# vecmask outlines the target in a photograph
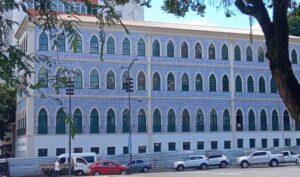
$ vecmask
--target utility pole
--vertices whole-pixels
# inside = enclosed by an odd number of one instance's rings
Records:
[[[133,78],[131,78],[130,71],[130,69],[135,61],[139,60],[135,58],[131,61],[131,62],[128,67],[126,67],[122,66],[121,69],[126,69],[128,72],[129,77],[125,79],[125,91],[128,92],[128,103],[129,111],[128,109],[129,123],[129,135],[128,140],[129,158],[129,167],[128,174],[131,174],[132,162],[132,127],[131,110],[131,97],[130,93],[133,92]]]
[[[73,81],[71,77],[70,76],[66,82],[66,95],[69,95],[69,118],[71,118],[71,95],[74,95],[74,79]],[[69,164],[69,170],[68,168],[69,176],[70,177],[71,177],[71,167],[72,169],[71,165],[72,161],[71,156],[71,129],[70,120],[69,122],[69,162],[68,160]]]

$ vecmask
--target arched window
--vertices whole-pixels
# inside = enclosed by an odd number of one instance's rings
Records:
[[[167,57],[174,57],[174,45],[172,41],[170,40],[167,44]]]
[[[252,76],[249,76],[247,80],[247,92],[250,93],[254,93],[254,82]]]
[[[113,37],[110,36],[107,40],[107,54],[115,54],[115,42],[113,38]]]
[[[228,60],[229,59],[228,54],[228,49],[227,45],[224,44],[222,47],[222,60]]]
[[[203,85],[202,76],[199,74],[197,74],[195,81],[196,92],[197,91],[203,91]]]
[[[283,117],[284,131],[290,131],[290,119],[289,114],[287,110],[285,110],[284,113]]]
[[[188,58],[188,46],[186,42],[182,42],[181,47],[181,58]]]
[[[215,109],[212,109],[210,113],[210,131],[218,131],[218,125],[217,114]]]
[[[138,56],[145,56],[145,43],[143,39],[139,39],[138,44]]]
[[[223,113],[223,131],[230,131],[230,124],[231,126],[230,119],[230,115],[228,110],[226,109]]]
[[[252,49],[249,45],[246,50],[246,61],[253,61],[253,54]]]
[[[259,80],[259,93],[265,93],[265,81],[263,77],[260,77]]]
[[[78,109],[76,109],[74,113],[74,122],[76,126],[77,132],[75,133],[80,134],[82,133],[82,112]]]
[[[122,124],[122,132],[125,133],[129,133],[130,125],[130,120],[129,113],[128,109],[126,109],[123,111]]]
[[[57,50],[59,51],[63,51],[64,53],[65,50],[65,46],[66,48],[65,43],[65,37],[61,32],[57,37]]]
[[[62,108],[60,109],[59,110],[56,115],[56,134],[65,134],[65,122],[64,120],[65,114]]]
[[[278,116],[278,114],[276,110],[273,110],[272,113],[272,131],[279,131]]]
[[[107,121],[106,123],[107,131],[105,132],[110,133],[115,133],[115,114],[113,110],[111,108],[107,113]]]
[[[195,49],[195,59],[202,59],[202,47],[199,42],[197,44],[196,42]]]
[[[48,88],[48,73],[45,68],[42,67],[39,72],[38,77],[38,81],[40,85],[41,88]]]
[[[154,112],[153,119],[153,132],[161,132],[161,114],[157,108]]]
[[[236,114],[236,130],[239,131],[243,131],[243,124],[244,124],[242,111],[239,109]]]
[[[239,46],[237,46],[239,45],[235,46],[234,51],[234,60],[237,61],[241,61],[241,50]]]
[[[48,120],[47,111],[46,113],[45,109],[41,109],[39,112],[38,117],[38,134],[47,134],[48,132]]]
[[[60,88],[65,88],[65,81],[66,77],[63,69],[61,67],[57,72],[56,77],[56,81],[59,89]]]
[[[203,112],[200,108],[197,110],[196,119],[196,131],[204,131],[204,116]]]
[[[125,90],[126,90],[126,79],[130,78],[130,76],[128,70],[127,70],[123,73],[122,78],[122,89]]]
[[[169,109],[168,116],[168,132],[176,132],[176,124],[175,120],[176,122],[175,113],[172,109],[170,111]]]
[[[251,131],[255,131],[256,127],[255,129],[255,124],[256,124],[254,111],[251,109],[248,114],[248,130]]]
[[[209,91],[212,92],[216,92],[216,79],[214,75],[211,75],[209,79]]]
[[[138,78],[138,90],[145,90],[146,88],[146,81],[144,73],[141,71],[140,73],[139,71]]]
[[[189,78],[187,74],[185,72],[182,77],[182,91],[189,91]]]
[[[297,54],[295,50],[296,49],[293,49],[291,55],[292,60],[292,64],[297,64],[298,63],[297,60]]]
[[[271,89],[270,87],[271,93],[277,93],[277,87],[274,79],[272,76],[270,83],[271,83],[270,85]]]
[[[227,75],[224,75],[222,79],[222,91],[225,92],[229,92],[229,80]]]
[[[173,74],[171,73],[169,73],[167,79],[167,90],[170,91],[175,91],[175,79]]]
[[[160,55],[160,45],[158,41],[159,40],[154,40],[153,44],[152,45],[152,55],[156,57],[159,57]]]
[[[82,89],[82,74],[80,70],[78,69],[76,70],[75,71],[74,86],[75,89]]]
[[[98,89],[99,87],[99,76],[98,72],[94,69],[95,70],[92,70],[90,77],[90,88],[93,89]]]
[[[90,43],[90,53],[97,53],[95,54],[99,53],[99,43],[98,39],[94,34],[91,38]]]
[[[153,76],[153,90],[158,91],[160,90],[160,86],[161,82],[160,79],[160,75],[156,72]]]
[[[79,35],[75,38],[77,38],[76,41],[76,48],[73,48],[73,51],[76,52],[81,53],[82,51],[82,39]]]
[[[126,38],[123,40],[122,47],[122,54],[125,55],[130,55],[130,42],[128,38]]]
[[[190,130],[190,118],[189,113],[187,109],[184,109],[183,113],[182,111],[182,132],[189,132]]]
[[[260,48],[259,46],[258,53],[258,62],[264,62],[264,51],[261,46]]]
[[[113,72],[113,71],[110,70],[107,74],[106,80],[107,88],[108,89],[115,89],[115,76]]]
[[[216,59],[215,52],[215,46],[211,43],[209,46],[208,50],[209,58],[210,59]]]
[[[146,132],[146,115],[144,110],[142,108],[139,112],[138,117],[138,132],[143,133],[141,132]]]
[[[265,110],[262,110],[260,113],[260,123],[261,131],[267,131],[267,118]]]
[[[95,109],[93,109],[90,115],[90,133],[99,133],[99,118],[98,111]]]
[[[242,92],[242,80],[240,76],[237,76],[235,80],[236,90],[236,92]]]
[[[44,32],[42,32],[39,37],[39,50],[42,51],[48,51],[48,37],[46,33]]]

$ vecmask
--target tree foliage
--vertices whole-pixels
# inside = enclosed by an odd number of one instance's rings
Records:
[[[0,140],[4,141],[7,137],[7,133],[11,131],[11,127],[10,124],[14,122],[15,122],[16,106],[16,90],[11,88],[7,87],[7,85],[0,83],[0,127]]]
[[[289,32],[291,35],[300,36],[300,6],[299,6],[291,12],[288,16],[289,28]]]

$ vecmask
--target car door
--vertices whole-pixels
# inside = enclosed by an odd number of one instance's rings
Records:
[[[193,164],[195,157],[187,157],[185,160],[185,166],[188,167],[192,167],[193,165]]]
[[[135,160],[134,160],[130,163],[132,164],[131,167],[132,171],[136,171],[137,169],[137,165]],[[128,168],[130,168],[129,166]]]
[[[106,174],[119,174],[120,171],[119,166],[118,164],[117,166],[117,164],[113,162],[109,162],[107,170],[109,172]]]
[[[75,171],[81,170],[86,174],[87,174],[89,167],[85,159],[78,157],[76,159],[75,157],[74,170]]]
[[[257,153],[253,153],[251,158],[250,163],[254,164],[265,163],[267,161],[268,157],[266,152],[255,152]]]
[[[217,165],[218,164],[217,160],[218,162],[217,157],[216,155],[212,155],[208,157],[209,161],[209,164],[212,165]]]
[[[141,171],[143,167],[144,163],[144,161],[142,160],[137,160],[136,163],[136,169],[137,171]]]
[[[103,162],[99,163],[99,169],[102,175],[103,174],[109,174],[109,165],[108,167],[109,163],[110,162]]]

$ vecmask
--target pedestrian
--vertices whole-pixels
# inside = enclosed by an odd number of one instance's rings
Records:
[[[61,175],[59,173],[60,169],[60,165],[58,161],[55,161],[54,166],[55,164],[55,170],[54,168],[55,172],[54,177],[57,177]]]

